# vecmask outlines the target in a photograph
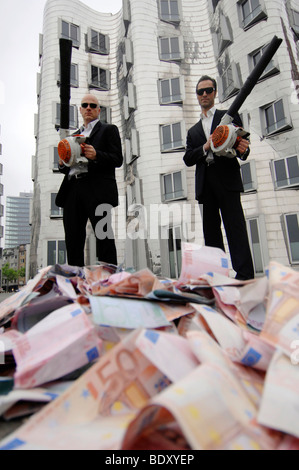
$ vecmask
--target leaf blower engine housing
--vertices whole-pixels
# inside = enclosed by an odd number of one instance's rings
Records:
[[[85,143],[87,138],[82,135],[75,135],[66,138],[60,141],[58,145],[58,153],[60,158],[63,162],[65,166],[70,167],[80,163],[84,164],[88,163],[88,159],[84,155],[84,148],[83,144]]]
[[[229,158],[233,158],[237,156],[237,152],[236,149],[241,139],[249,135],[250,134],[243,129],[232,124],[227,125],[219,125],[215,130],[212,135],[211,148],[212,152],[219,156],[225,156]]]

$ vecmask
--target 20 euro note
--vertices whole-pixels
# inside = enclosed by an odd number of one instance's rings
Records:
[[[148,328],[156,328],[170,325],[162,309],[158,303],[145,300],[134,300],[115,297],[90,296],[89,299],[93,315],[93,319],[96,324],[121,328],[134,329],[141,327]]]

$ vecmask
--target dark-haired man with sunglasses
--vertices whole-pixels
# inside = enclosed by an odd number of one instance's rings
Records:
[[[217,85],[216,80],[204,74],[199,80],[196,87],[197,98],[201,109],[201,120],[188,131],[186,150],[184,157],[185,164],[189,167],[196,165],[195,183],[196,198],[202,206],[203,232],[206,246],[216,247],[225,250],[221,227],[221,217],[223,222],[227,238],[233,267],[236,273],[236,278],[240,280],[254,279],[254,270],[240,194],[244,191],[240,170],[240,166],[237,158],[229,158],[213,154],[211,147],[211,138],[214,131],[220,123],[225,111],[216,109],[215,100],[217,93]],[[236,149],[238,157],[242,160],[246,160],[249,154],[249,141],[243,138]],[[242,128],[242,122],[239,115],[235,115],[233,123]]]
[[[83,146],[84,155],[88,162],[84,164],[80,163],[70,167],[65,166],[62,160],[59,161],[59,169],[65,176],[56,198],[56,205],[63,208],[63,218],[68,264],[74,266],[84,267],[84,250],[86,238],[86,224],[89,219],[96,235],[96,253],[99,261],[117,265],[117,255],[114,237],[111,225],[111,210],[118,205],[118,190],[115,175],[115,168],[121,167],[123,160],[121,142],[118,129],[115,125],[102,123],[99,118],[100,114],[100,107],[97,97],[92,94],[88,94],[82,98],[80,110],[83,120],[83,125],[75,134],[83,135],[87,138]]]

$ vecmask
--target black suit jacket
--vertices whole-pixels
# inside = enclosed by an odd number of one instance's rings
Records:
[[[121,167],[123,160],[121,141],[118,128],[114,125],[98,122],[94,127],[90,136],[87,142],[94,147],[96,151],[96,161],[89,160],[88,165],[88,175],[90,191],[96,205],[104,203],[110,204],[115,208],[118,204],[118,192],[115,174],[115,168]],[[59,207],[64,207],[70,185],[68,175],[70,171],[69,167],[64,166],[59,169],[65,176],[56,197],[56,205]]]
[[[196,198],[200,203],[202,200],[206,167],[206,156],[204,153],[203,146],[207,141],[201,120],[188,131],[187,138],[186,152],[184,156],[184,163],[189,167],[196,165],[195,182],[195,188]],[[222,156],[218,156],[214,155],[215,163],[215,178],[218,178],[224,185],[228,191],[234,191],[243,192],[244,190],[243,184],[240,171],[240,166],[237,158],[229,158]],[[223,110],[216,110],[212,125],[211,134],[220,123],[222,116],[227,112]],[[242,127],[242,122],[239,115],[236,115],[233,122],[238,126]]]

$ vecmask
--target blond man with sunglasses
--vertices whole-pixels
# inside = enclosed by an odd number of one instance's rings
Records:
[[[96,235],[96,248],[98,261],[117,265],[117,255],[114,237],[111,224],[111,210],[118,205],[118,191],[115,174],[115,169],[122,166],[123,160],[121,141],[118,128],[114,125],[102,123],[100,119],[100,106],[97,97],[91,94],[86,94],[81,101],[80,111],[83,121],[83,126],[74,133],[86,136],[86,140],[83,146],[83,152],[87,160],[85,164],[80,163],[70,167],[65,166],[62,160],[59,161],[59,171],[65,175],[56,198],[56,205],[63,208],[63,219],[68,262],[69,265],[81,267],[85,265],[84,252],[86,237],[86,224],[89,219]]]
[[[199,80],[196,87],[196,91],[198,102],[201,108],[200,120],[188,132],[186,150],[184,161],[188,167],[196,165],[195,182],[196,199],[202,206],[203,232],[206,246],[216,247],[225,250],[221,226],[222,221],[225,229],[231,257],[232,265],[236,273],[236,278],[240,280],[246,280],[254,278],[254,269],[240,194],[244,191],[238,159],[246,160],[250,152],[248,140],[242,139],[237,148],[237,157],[229,158],[213,154],[211,147],[211,135],[220,123],[225,111],[216,109],[215,102],[217,94],[217,84],[214,78],[204,75]],[[234,118],[234,125],[242,127],[242,122],[238,114]]]

